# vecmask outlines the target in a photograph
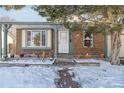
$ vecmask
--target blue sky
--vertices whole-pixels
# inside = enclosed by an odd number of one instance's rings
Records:
[[[40,16],[40,14],[39,16],[37,12],[32,9],[31,10],[31,6],[27,6],[25,7],[20,10],[12,10],[8,11],[4,10],[6,9],[0,8],[0,16],[6,16],[10,17],[10,18],[15,20],[19,22],[27,22],[25,21],[30,22],[46,22],[46,18]]]

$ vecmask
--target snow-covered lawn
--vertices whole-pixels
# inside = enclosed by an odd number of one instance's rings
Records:
[[[107,62],[105,61],[99,60],[101,64],[101,66],[99,67],[90,67],[92,66],[88,67],[84,66],[84,67],[82,66],[74,68],[73,70],[75,74],[76,79],[75,80],[81,84],[81,87],[86,87],[91,88],[96,87],[94,88],[106,87],[104,88],[119,87],[123,87],[124,89],[124,66],[111,65]]]
[[[28,87],[35,88],[33,87],[39,88],[37,87],[44,88],[48,88],[55,87],[54,80],[57,76],[56,71],[55,73],[55,68],[49,67],[39,67],[35,66],[37,67],[0,67],[0,87],[11,87],[9,88],[16,87],[14,88],[19,87],[19,88],[23,87],[23,88]]]
[[[57,70],[64,68],[61,65],[61,68],[56,66],[30,66],[28,67],[0,67],[0,87],[24,87],[22,88],[29,87],[33,88],[35,87],[39,88],[37,87],[43,88],[43,87],[47,88],[56,87],[54,83],[54,80],[59,77],[57,73]],[[90,88],[95,87],[95,88],[104,87],[108,88],[113,87],[123,87],[124,89],[124,66],[110,65],[109,62],[101,60],[98,60],[100,63],[101,64],[99,68],[99,66],[79,66],[79,65],[75,67],[68,67],[73,73],[74,71],[75,76],[74,80],[76,80],[81,86],[82,87],[86,87]],[[28,61],[24,60],[23,61],[19,60],[18,61],[14,60],[12,60],[16,62],[15,63],[23,63],[27,62],[36,63],[41,63],[41,61],[29,59]],[[48,63],[51,63],[51,61],[48,61]],[[14,62],[10,61],[11,62],[13,63]]]
[[[2,62],[0,62],[1,63],[10,63],[11,65],[11,63],[15,64],[13,63],[18,64],[16,63],[25,64],[53,64],[55,60],[54,58],[52,61],[49,59],[45,59],[43,60],[39,58],[27,58],[25,59],[15,59],[9,60]]]

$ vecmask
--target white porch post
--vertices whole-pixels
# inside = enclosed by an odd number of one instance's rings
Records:
[[[2,24],[0,24],[0,61],[2,58]]]
[[[57,40],[58,42],[57,37],[57,30],[58,32],[57,28],[55,29],[54,30],[54,50],[55,48],[54,53],[54,57],[56,60],[57,56]]]
[[[5,24],[3,25],[2,36],[2,56],[3,60],[6,60],[7,54],[7,35],[8,29],[7,28],[7,24]]]

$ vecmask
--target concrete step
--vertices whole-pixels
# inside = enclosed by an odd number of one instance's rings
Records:
[[[124,60],[120,60],[120,64],[123,64],[124,66]]]
[[[54,64],[59,65],[75,65],[75,61],[74,63],[73,59],[65,58],[59,58],[55,60]]]
[[[75,55],[67,54],[58,54],[58,58],[73,58],[74,56]]]
[[[100,62],[96,62],[98,61],[94,62],[91,60],[85,62],[85,60],[77,61],[79,60],[74,59],[73,61],[78,65],[76,66],[80,65],[78,66],[100,66]],[[88,59],[87,58],[87,60],[88,60]]]
[[[120,57],[120,64],[123,64],[124,66],[124,57]]]

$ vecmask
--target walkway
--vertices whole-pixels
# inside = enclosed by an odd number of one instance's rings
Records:
[[[58,71],[60,78],[56,79],[55,82],[57,88],[79,88],[80,86],[77,82],[72,79],[72,76],[74,79],[74,72],[73,75],[70,75],[69,71],[68,73],[69,69],[68,68],[64,68],[66,69],[58,70]]]

